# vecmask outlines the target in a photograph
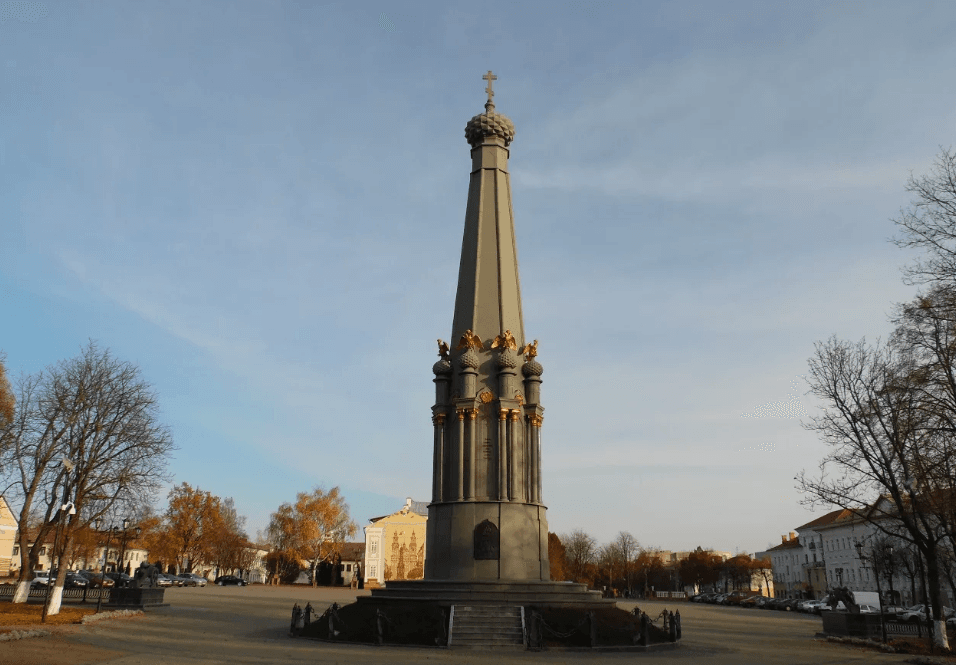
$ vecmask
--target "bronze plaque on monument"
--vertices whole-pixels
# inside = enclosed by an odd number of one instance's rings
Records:
[[[498,560],[500,556],[499,531],[497,526],[489,520],[485,520],[476,526],[474,532],[474,560]]]

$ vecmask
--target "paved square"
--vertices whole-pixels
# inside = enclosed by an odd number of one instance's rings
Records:
[[[899,663],[908,658],[830,644],[814,639],[821,620],[811,616],[770,611],[693,604],[665,605],[682,611],[684,631],[683,645],[675,651],[648,654],[572,652],[514,652],[504,653],[330,644],[286,637],[293,603],[311,602],[320,612],[334,600],[341,604],[354,601],[355,592],[344,589],[251,586],[168,589],[166,597],[172,606],[147,612],[144,616],[127,620],[114,620],[70,629],[56,636],[0,643],[0,663],[22,665],[78,665],[82,663],[200,665],[219,663],[399,663],[486,663],[493,659],[496,665],[546,663],[635,662],[648,664],[682,662],[718,665],[773,664],[841,665],[847,663]],[[663,602],[645,602],[640,605],[653,617],[665,607]],[[629,610],[636,602],[620,603]]]

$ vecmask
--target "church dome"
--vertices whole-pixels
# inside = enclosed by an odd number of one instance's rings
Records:
[[[515,127],[513,123],[508,117],[494,112],[494,105],[490,102],[485,105],[486,112],[475,116],[466,124],[465,137],[472,148],[477,147],[486,136],[497,136],[503,139],[505,146],[509,146],[515,135]]]
[[[433,373],[436,375],[446,375],[452,373],[452,366],[450,362],[446,359],[442,358],[433,365]]]
[[[459,357],[459,364],[462,369],[469,368],[477,370],[479,366],[479,359],[477,354],[473,348],[470,348]]]
[[[522,367],[522,374],[527,377],[534,376],[540,376],[543,372],[543,366],[535,360],[531,360],[524,363]]]
[[[505,348],[498,354],[497,363],[498,368],[503,369],[513,369],[517,367],[518,363],[518,358],[513,350]]]

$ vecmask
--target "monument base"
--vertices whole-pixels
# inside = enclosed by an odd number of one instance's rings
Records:
[[[112,588],[106,606],[109,607],[127,609],[137,608],[142,609],[146,607],[158,607],[167,605],[164,601],[164,595],[165,589],[160,587],[134,588]]]
[[[370,596],[359,597],[357,602],[420,601],[430,601],[442,606],[483,604],[535,606],[584,605],[605,607],[614,604],[613,600],[601,598],[601,592],[589,590],[583,583],[525,580],[458,581],[452,580],[405,580],[387,582],[385,587],[372,590]]]

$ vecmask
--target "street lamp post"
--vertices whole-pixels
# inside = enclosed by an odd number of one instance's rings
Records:
[[[130,520],[129,518],[124,518],[122,528],[123,532],[121,548],[119,560],[119,573],[125,573],[125,558],[126,546],[128,538],[127,532]]]
[[[100,612],[104,587],[105,570],[108,559],[110,545],[113,533],[118,530],[117,527],[111,525],[107,531],[107,540],[104,552],[101,570],[101,581],[97,603],[96,612]],[[98,518],[94,521],[98,532],[102,524],[102,520]],[[117,583],[118,585],[119,580],[118,578]]]
[[[882,601],[882,592],[880,582],[880,571],[875,558],[875,554],[871,552],[870,556],[873,570],[875,575],[879,602],[880,623],[882,640],[885,644],[887,638]],[[857,541],[855,545],[862,568],[867,570],[866,559],[863,553],[863,542]]]

